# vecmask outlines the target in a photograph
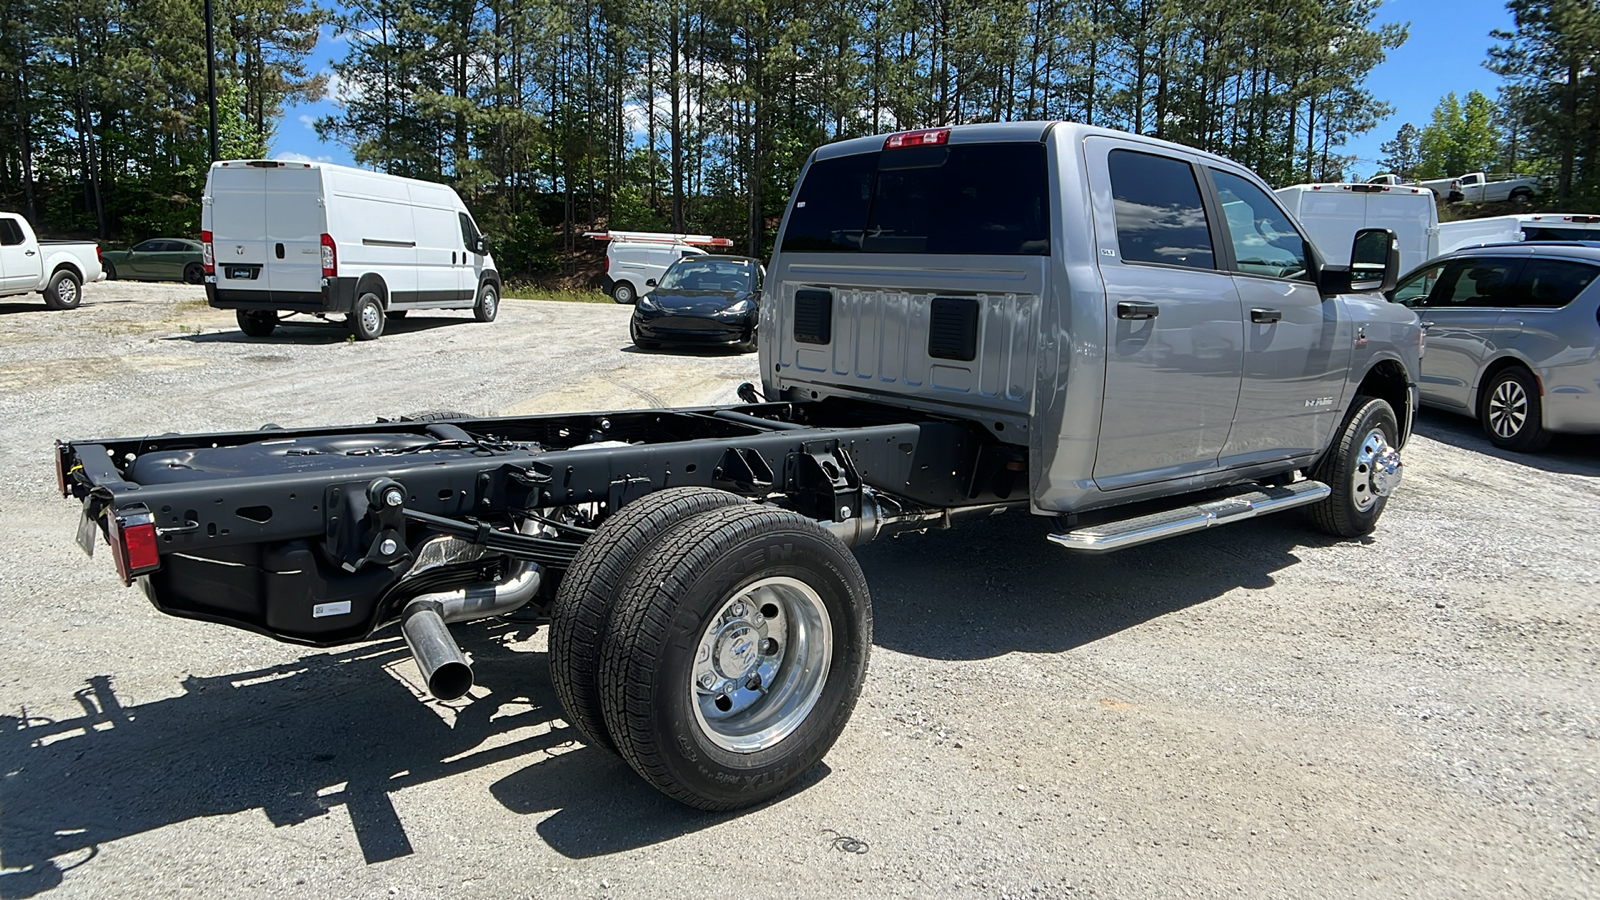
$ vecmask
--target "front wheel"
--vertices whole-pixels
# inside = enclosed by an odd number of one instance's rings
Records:
[[[1553,436],[1542,426],[1542,403],[1537,382],[1530,371],[1513,367],[1499,372],[1485,390],[1481,403],[1480,420],[1489,440],[1498,447],[1518,452],[1536,452],[1548,446]]]
[[[359,341],[368,341],[377,339],[384,331],[385,317],[379,296],[369,291],[359,297],[354,308],[348,316],[348,325],[353,336]]]
[[[49,309],[62,310],[73,309],[80,305],[82,297],[81,284],[77,276],[69,270],[63,269],[54,274],[48,283],[43,293],[46,305]]]
[[[611,294],[615,302],[619,304],[634,304],[637,300],[637,293],[632,284],[626,281],[617,281],[612,288]]]
[[[485,283],[480,287],[474,309],[474,316],[476,321],[485,323],[494,321],[498,311],[499,296],[496,287],[490,283]]]
[[[278,316],[275,311],[267,310],[236,310],[236,319],[241,331],[249,337],[266,337],[273,333],[278,323]]]
[[[827,752],[847,724],[865,678],[872,631],[870,598],[863,574],[847,547],[813,520],[789,511],[750,504],[703,512],[678,524],[641,558],[620,594],[601,651],[600,691],[605,723],[618,751],[640,775],[668,796],[701,809],[728,810],[758,804],[790,788]]]
[[[1399,433],[1396,416],[1387,401],[1369,397],[1358,397],[1336,440],[1314,472],[1314,478],[1329,485],[1332,491],[1328,497],[1309,507],[1310,520],[1322,531],[1344,538],[1360,537],[1373,532],[1390,495],[1401,479],[1402,467],[1396,445]]]

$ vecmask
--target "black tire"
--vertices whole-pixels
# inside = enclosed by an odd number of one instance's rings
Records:
[[[407,317],[408,310],[390,310],[385,313],[387,319],[392,320],[401,320]]]
[[[202,284],[204,280],[204,271],[202,266],[197,263],[191,263],[186,265],[183,273],[183,282],[194,285]]]
[[[1321,531],[1344,538],[1361,537],[1373,531],[1387,503],[1387,497],[1374,490],[1371,437],[1377,433],[1388,447],[1394,447],[1399,438],[1399,429],[1394,411],[1385,400],[1358,395],[1333,445],[1315,469],[1312,477],[1329,485],[1332,491],[1330,496],[1308,507],[1308,513],[1313,524]]]
[[[662,344],[660,341],[652,340],[641,337],[639,330],[636,323],[630,323],[630,336],[634,345],[644,350],[655,350],[661,348]]]
[[[552,680],[569,720],[587,744],[615,752],[615,745],[607,731],[600,698],[599,653],[616,597],[642,554],[658,542],[662,534],[683,520],[713,509],[746,504],[744,497],[710,488],[692,486],[667,489],[641,497],[608,518],[582,546],[563,577],[550,613],[549,658]]]
[[[480,286],[473,311],[476,321],[484,323],[492,322],[496,317],[499,305],[499,295],[497,287],[488,281]]]
[[[1509,201],[1515,203],[1527,203],[1532,201],[1533,197],[1532,192],[1526,189],[1516,189],[1509,196]]]
[[[117,275],[115,267],[112,263],[102,261],[102,267],[108,281],[117,280]]]
[[[1498,447],[1518,452],[1536,452],[1547,447],[1554,436],[1542,426],[1542,401],[1537,381],[1531,372],[1519,367],[1511,367],[1498,372],[1483,390],[1479,404],[1479,419],[1488,439]]]
[[[241,331],[249,337],[266,337],[273,333],[278,323],[278,316],[275,311],[267,310],[236,310],[236,319]]]
[[[428,422],[461,419],[477,418],[473,415],[465,412],[446,410],[432,410],[402,416],[400,421],[413,421]]]
[[[612,285],[611,296],[615,302],[621,304],[635,304],[638,296],[636,290],[630,282],[624,281],[617,281]]]
[[[743,353],[754,352],[758,350],[758,342],[759,338],[757,330],[753,325],[749,335],[746,340],[739,342],[734,345],[737,351]]]
[[[78,307],[81,303],[82,297],[81,282],[76,274],[68,269],[61,269],[52,276],[43,292],[45,303],[48,308],[58,310],[66,310]]]
[[[758,804],[791,787],[827,752],[848,722],[866,675],[872,628],[870,597],[862,572],[846,546],[817,523],[787,510],[752,505],[709,511],[677,524],[639,561],[618,598],[602,648],[600,682],[606,724],[622,758],[653,786],[682,803],[708,810],[729,810]],[[719,675],[710,670],[714,660],[719,672],[756,663],[776,666],[767,682],[738,681],[754,675]]]
[[[378,339],[384,331],[385,316],[381,301],[377,294],[369,291],[360,295],[347,318],[348,328],[357,341],[368,341]]]

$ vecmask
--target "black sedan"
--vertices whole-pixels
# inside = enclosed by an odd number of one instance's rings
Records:
[[[763,272],[760,261],[747,257],[697,256],[676,260],[659,279],[646,282],[653,290],[638,297],[630,328],[634,344],[643,349],[655,349],[666,343],[731,346],[745,353],[757,348],[757,311]]]

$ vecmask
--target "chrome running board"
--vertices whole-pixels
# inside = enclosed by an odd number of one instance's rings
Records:
[[[1049,536],[1050,540],[1074,551],[1094,553],[1103,553],[1247,519],[1320,501],[1330,495],[1332,489],[1322,482],[1308,480],[1277,487],[1253,486],[1236,495],[1193,505],[1122,520],[1103,523]]]

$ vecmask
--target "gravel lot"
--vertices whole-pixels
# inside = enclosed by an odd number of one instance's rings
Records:
[[[234,630],[164,617],[119,583],[105,554],[88,561],[72,543],[77,506],[54,495],[51,439],[351,422],[431,409],[505,413],[723,402],[757,372],[754,356],[632,352],[623,307],[508,300],[490,326],[459,312],[406,319],[375,343],[351,344],[333,327],[284,329],[269,339],[248,340],[194,288],[116,283],[89,286],[82,309],[50,313],[33,296],[0,304],[0,530],[11,547],[0,569],[0,896],[641,897],[685,896],[892,897],[1600,897],[1600,608],[1600,440],[1565,440],[1543,455],[1495,452],[1466,420],[1426,413],[1407,455],[1406,481],[1371,541],[1330,543],[1285,515],[1098,558],[1073,557],[1043,540],[1049,524],[1020,515],[867,545],[858,552],[874,592],[877,643],[863,700],[840,743],[794,794],[742,815],[701,815],[657,796],[615,757],[574,741],[546,676],[544,637],[501,624],[457,626],[484,685],[469,703],[420,701],[415,669],[398,637],[333,652],[310,652]]]

